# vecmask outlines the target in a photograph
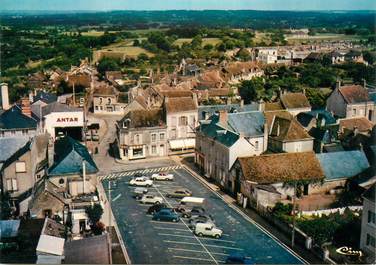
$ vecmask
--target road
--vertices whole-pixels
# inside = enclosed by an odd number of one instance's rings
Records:
[[[205,207],[214,218],[216,225],[224,231],[224,236],[220,239],[201,237],[196,237],[188,227],[186,219],[182,219],[179,223],[159,222],[153,221],[151,216],[146,215],[147,206],[140,204],[130,196],[134,188],[127,185],[132,176],[122,173],[118,174],[119,178],[112,181],[113,188],[112,193],[112,209],[130,258],[133,263],[140,264],[216,264],[223,263],[229,254],[235,252],[240,252],[251,258],[257,264],[303,264],[301,259],[273,238],[269,234],[228,204],[216,193],[206,187],[182,167],[168,171],[175,175],[175,180],[171,182],[155,182],[155,186],[149,189],[150,194],[154,194],[162,197],[168,205],[174,206],[178,205],[178,200],[166,198],[166,191],[180,187],[190,188],[194,196],[206,198]],[[108,187],[108,178],[102,181],[104,188]]]

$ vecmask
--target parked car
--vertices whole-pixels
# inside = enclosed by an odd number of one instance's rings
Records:
[[[165,203],[161,203],[159,204],[155,204],[149,207],[147,211],[147,214],[153,214],[161,210],[161,209],[168,208],[169,208]]]
[[[191,229],[195,228],[196,224],[201,223],[210,223],[214,225],[214,221],[212,217],[209,215],[196,215],[198,216],[193,216],[193,217],[189,219],[188,223],[188,227]]]
[[[159,196],[145,194],[145,196],[144,194],[140,200],[141,203],[146,204],[159,204],[163,202],[163,198],[161,197],[157,197]]]
[[[169,192],[168,192],[166,196],[172,198],[183,198],[188,196],[192,196],[192,192],[191,191],[187,189],[181,188],[182,189],[177,189],[173,191]]]
[[[231,253],[226,259],[225,263],[228,264],[254,264],[254,263],[251,259],[244,256],[243,254],[239,253]]]
[[[144,176],[142,177],[137,177],[132,179],[129,184],[133,186],[137,186],[150,187],[153,185],[153,181]]]
[[[214,224],[210,223],[197,223],[195,227],[194,228],[194,234],[196,234],[198,236],[208,236],[212,237],[219,238],[222,236],[223,231],[215,226]]]
[[[137,199],[139,199],[145,194],[148,192],[148,189],[143,187],[138,187],[134,189],[133,194],[132,196]]]
[[[191,218],[191,217],[196,215],[205,214],[205,209],[199,206],[195,206],[191,208],[183,206],[179,206],[175,208],[176,212],[179,212],[183,218]]]
[[[160,173],[153,174],[151,177],[152,180],[165,180],[172,181],[174,178],[173,174],[169,174],[164,172],[158,172]]]
[[[154,214],[152,219],[154,220],[161,221],[167,221],[178,222],[180,219],[179,215],[171,209],[161,209],[161,210],[157,212]]]

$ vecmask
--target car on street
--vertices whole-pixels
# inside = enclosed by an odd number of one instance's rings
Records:
[[[210,215],[204,214],[206,215],[200,215],[194,216],[188,220],[188,226],[191,230],[192,229],[197,225],[195,224],[202,223],[212,223],[214,226],[214,221],[212,217]]]
[[[240,253],[230,253],[230,254],[226,259],[225,264],[254,264],[254,262],[249,258]]]
[[[129,183],[129,184],[133,186],[150,187],[153,185],[153,181],[148,178],[144,176],[140,177],[137,177],[132,179]]]
[[[159,204],[155,204],[149,207],[147,211],[147,214],[153,214],[161,210],[161,209],[168,208],[169,208],[165,203],[161,203]]]
[[[171,191],[166,194],[167,197],[174,198],[182,198],[190,196],[192,196],[192,192],[190,190],[183,188],[179,188],[181,189],[178,189]]]
[[[183,218],[190,218],[193,216],[199,215],[201,214],[205,214],[205,209],[199,206],[195,206],[191,208],[189,207],[181,206],[179,206],[175,208],[176,212],[180,213]]]
[[[180,218],[178,214],[171,209],[161,209],[161,210],[157,212],[154,214],[152,219],[154,220],[161,221],[166,221],[179,222]]]
[[[163,202],[163,198],[161,197],[157,197],[159,196],[144,194],[146,195],[143,195],[139,201],[143,204],[159,204]]]
[[[144,194],[148,193],[148,189],[143,187],[138,187],[133,190],[133,194],[132,196],[137,199],[140,199]]]
[[[223,231],[215,226],[214,224],[210,223],[197,223],[195,227],[194,228],[194,234],[201,237],[202,236],[207,236],[211,237],[220,238],[222,235]]]
[[[174,179],[174,178],[173,174],[169,174],[164,172],[158,172],[160,173],[153,174],[151,177],[152,180],[162,180],[173,181]]]

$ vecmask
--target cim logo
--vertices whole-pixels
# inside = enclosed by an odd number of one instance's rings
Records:
[[[78,122],[78,118],[77,117],[73,118],[71,117],[67,117],[69,118],[57,118],[57,122]]]

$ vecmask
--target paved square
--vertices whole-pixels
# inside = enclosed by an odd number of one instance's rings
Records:
[[[186,224],[188,220],[183,218],[178,223],[153,221],[151,216],[145,214],[150,205],[143,205],[131,197],[134,187],[127,185],[131,178],[131,174],[119,174],[119,178],[112,180],[112,207],[114,215],[132,263],[139,264],[203,264],[224,263],[228,255],[233,252],[240,252],[251,258],[255,263],[262,264],[303,264],[302,260],[275,240],[266,232],[262,230],[232,206],[228,205],[219,195],[209,189],[184,169],[177,168],[168,171],[176,176],[174,181],[154,181],[154,186],[149,189],[149,193],[162,197],[169,206],[173,207],[179,204],[179,199],[166,198],[166,193],[171,190],[183,187],[192,191],[194,197],[202,197],[206,199],[205,206],[207,212],[212,215],[217,226],[223,230],[223,236],[219,239],[195,236]],[[107,193],[108,179],[104,178],[102,182]]]

